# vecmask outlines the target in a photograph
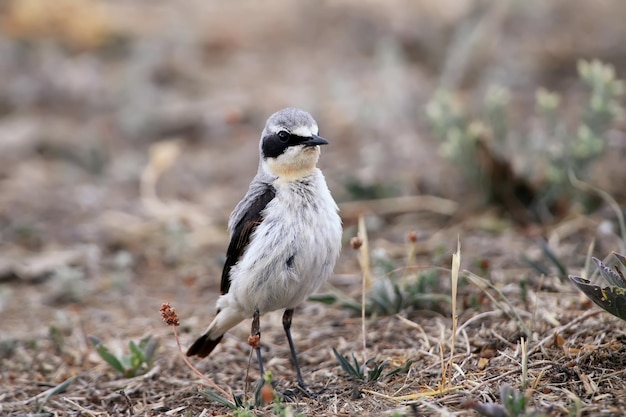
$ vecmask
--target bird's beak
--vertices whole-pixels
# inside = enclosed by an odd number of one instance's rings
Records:
[[[324,145],[329,143],[327,140],[321,137],[316,135],[312,135],[310,138],[300,143],[303,145],[308,146]]]

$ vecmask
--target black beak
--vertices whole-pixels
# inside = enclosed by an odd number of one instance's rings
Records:
[[[307,146],[311,146],[324,145],[329,143],[327,140],[321,137],[316,135],[312,135],[310,138],[300,143],[303,145]]]

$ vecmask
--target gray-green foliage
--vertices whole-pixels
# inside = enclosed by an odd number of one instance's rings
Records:
[[[438,270],[429,270],[414,276],[404,278],[400,278],[387,275],[376,280],[372,286],[366,297],[366,313],[369,315],[375,314],[384,315],[389,315],[396,314],[403,310],[410,308],[417,309],[432,309],[438,303],[450,304],[450,297],[446,294],[441,293],[440,284],[440,275]]]
[[[623,117],[624,111],[620,101],[625,91],[624,81],[617,79],[613,67],[596,60],[590,61],[581,60],[578,64],[578,73],[580,81],[588,92],[588,98],[580,110],[580,119],[572,126],[568,126],[561,104],[561,96],[540,87],[536,92],[534,118],[524,118],[531,121],[530,126],[520,130],[513,129],[510,117],[513,111],[511,103],[511,92],[501,87],[493,86],[488,89],[480,110],[471,113],[461,106],[450,91],[438,91],[427,106],[427,114],[435,135],[441,141],[441,152],[463,170],[464,174],[482,190],[488,199],[493,200],[492,180],[486,177],[481,165],[480,146],[486,146],[494,158],[507,163],[516,175],[537,188],[533,203],[538,211],[544,211],[563,199],[570,201],[580,197],[569,183],[568,173],[572,171],[577,178],[586,179],[592,162],[602,154],[606,146],[607,132],[615,121]]]
[[[365,383],[373,382],[396,375],[406,373],[410,370],[413,360],[406,361],[403,365],[392,370],[386,373],[382,373],[389,364],[387,361],[377,361],[375,357],[370,358],[362,363],[360,363],[353,351],[350,358],[342,355],[333,347],[333,352],[342,369],[347,373],[348,378]]]
[[[155,353],[158,346],[158,342],[156,338],[149,336],[142,339],[138,344],[133,341],[129,341],[129,353],[116,356],[96,337],[90,335],[89,339],[92,344],[101,358],[114,369],[125,377],[132,377],[143,374],[151,369]]]
[[[469,402],[468,407],[473,409],[483,416],[488,417],[547,417],[553,414],[549,411],[545,411],[537,410],[529,408],[529,398],[523,393],[504,383],[500,388],[500,398],[501,404],[487,403]]]
[[[254,404],[248,401],[244,394],[234,395],[232,401],[210,390],[201,391],[201,393],[210,400],[230,409],[235,417],[253,417],[267,415],[262,408],[264,407],[263,400],[260,392],[264,385],[272,387],[274,386],[273,374],[269,371],[266,371],[256,388]],[[285,403],[280,395],[272,388],[273,395],[272,406],[272,415],[280,417],[305,417],[305,415],[295,411],[291,405]]]
[[[377,362],[375,358],[371,358],[360,364],[353,351],[351,354],[351,359],[345,357],[339,353],[333,347],[333,352],[341,367],[348,375],[351,378],[363,382],[371,382],[379,380],[383,375],[384,368],[387,366],[387,362]]]
[[[435,308],[440,305],[450,304],[450,296],[444,293],[441,287],[440,274],[438,270],[432,269],[414,275],[404,276],[399,276],[392,270],[375,279],[371,287],[367,291],[365,299],[365,312],[366,316],[379,315],[393,315],[407,309],[414,309],[418,310]],[[362,307],[360,302],[342,294],[323,294],[311,296],[309,300],[330,304],[337,304],[343,308],[360,312]]]
[[[592,258],[598,269],[601,276],[610,284],[604,287],[592,284],[590,280],[577,276],[569,276],[570,279],[586,296],[603,309],[621,319],[626,321],[626,280],[623,270],[626,266],[626,257],[620,254],[614,252],[613,254],[617,261],[613,270],[597,258]]]
[[[36,397],[37,399],[36,403],[37,407],[35,415],[49,415],[48,413],[44,413],[44,407],[50,398],[55,395],[65,392],[68,387],[73,383],[77,376],[72,376],[61,383],[53,387]]]

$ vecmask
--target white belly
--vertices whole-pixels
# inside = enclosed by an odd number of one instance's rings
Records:
[[[218,303],[218,307],[235,304],[238,309],[250,316],[256,308],[262,313],[284,308],[294,308],[308,298],[332,273],[341,245],[341,224],[336,205],[327,188],[320,172],[305,185],[296,183],[275,184],[276,196],[268,205],[264,211],[264,220],[256,229],[250,240],[249,246],[238,263],[231,270],[231,286],[228,293],[222,297]]]

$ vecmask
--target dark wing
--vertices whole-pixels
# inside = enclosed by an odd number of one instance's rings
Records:
[[[269,184],[265,191],[260,194],[253,200],[245,213],[236,225],[235,225],[227,251],[225,264],[223,270],[220,290],[222,295],[227,293],[230,287],[230,268],[235,265],[243,254],[249,242],[251,235],[263,219],[262,213],[266,206],[275,196],[275,189]]]

